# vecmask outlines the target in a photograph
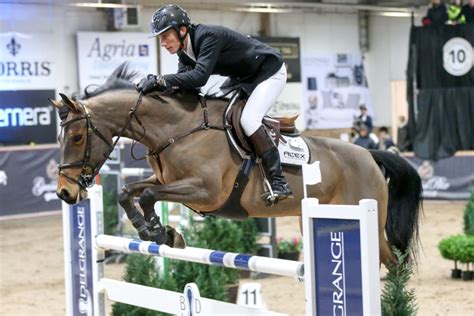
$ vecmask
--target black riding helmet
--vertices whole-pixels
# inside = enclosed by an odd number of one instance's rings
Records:
[[[170,5],[165,5],[158,9],[154,14],[151,21],[152,35],[155,36],[159,35],[168,30],[172,28],[176,31],[182,47],[183,45],[185,36],[181,36],[179,30],[180,26],[185,26],[187,29],[191,24],[191,22],[186,11],[178,5],[168,4]]]

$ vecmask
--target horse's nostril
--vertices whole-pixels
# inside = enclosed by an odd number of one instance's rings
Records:
[[[65,201],[68,201],[70,197],[69,192],[65,189],[61,189],[60,193],[58,194],[61,199]]]

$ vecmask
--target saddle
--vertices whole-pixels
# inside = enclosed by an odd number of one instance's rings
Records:
[[[246,99],[240,99],[233,103],[230,102],[226,111],[225,119],[225,123],[232,126],[230,133],[239,146],[248,154],[253,152],[249,138],[245,134],[241,126],[240,121],[243,110],[246,103]],[[276,146],[278,146],[280,140],[286,143],[286,142],[281,136],[281,134],[295,137],[301,134],[295,126],[295,122],[299,115],[298,113],[289,114],[291,115],[278,117],[265,116],[262,123],[275,141]]]

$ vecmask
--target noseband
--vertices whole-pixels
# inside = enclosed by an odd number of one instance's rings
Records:
[[[130,125],[133,118],[135,118],[139,124],[144,127],[136,115],[136,112],[142,100],[142,95],[141,92],[134,107],[130,109],[127,121],[113,144],[110,143],[92,122],[91,115],[89,111],[82,102],[78,102],[81,106],[85,114],[79,117],[74,118],[68,121],[63,122],[59,125],[63,128],[74,122],[82,120],[86,120],[86,126],[87,130],[86,139],[86,147],[82,160],[73,163],[63,164],[58,166],[59,174],[64,176],[69,180],[79,185],[84,190],[91,186],[100,169],[109,157],[118,141],[123,135]],[[92,135],[93,133],[108,145],[108,152],[100,162],[100,163],[95,166],[91,161],[92,143]],[[80,168],[81,172],[77,180],[68,175],[62,172],[65,169],[75,169]]]

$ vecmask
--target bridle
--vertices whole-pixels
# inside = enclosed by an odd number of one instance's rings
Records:
[[[107,160],[118,142],[130,125],[134,117],[143,129],[143,125],[136,115],[136,112],[142,101],[143,96],[140,92],[137,102],[134,107],[130,109],[126,122],[113,144],[110,143],[92,122],[91,115],[89,111],[82,102],[78,101],[84,111],[83,115],[66,121],[59,124],[62,128],[74,122],[82,120],[86,120],[86,126],[87,130],[86,137],[86,146],[82,160],[66,164],[61,164],[58,166],[59,174],[71,181],[79,185],[79,187],[85,190],[93,184],[94,179],[98,174],[100,169]],[[109,148],[107,153],[96,167],[91,161],[92,143],[92,135],[93,133],[106,143]],[[82,169],[78,179],[76,179],[62,172],[65,169],[76,169],[78,168]]]

